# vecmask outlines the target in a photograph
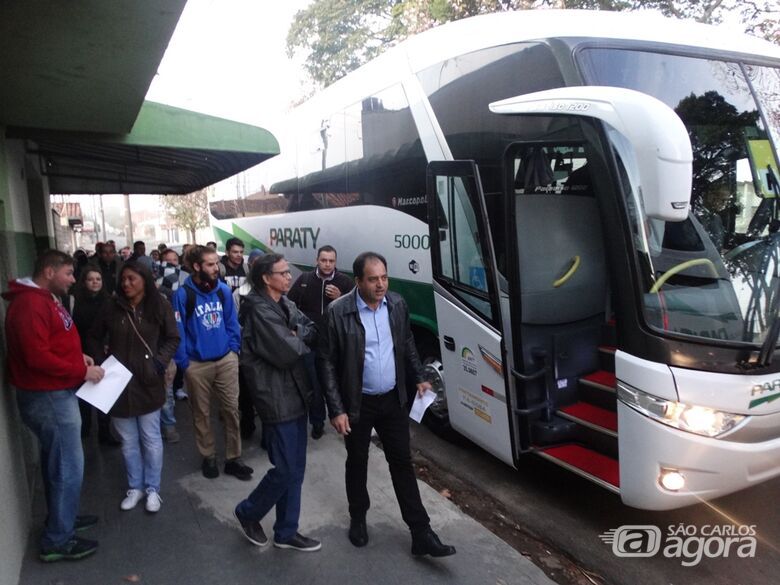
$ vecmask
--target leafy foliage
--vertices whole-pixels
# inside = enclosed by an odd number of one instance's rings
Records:
[[[161,198],[163,206],[171,222],[190,234],[189,241],[194,243],[196,239],[196,232],[199,228],[206,227],[209,222],[209,212],[208,193],[207,189],[202,189],[186,195],[166,195]]]
[[[315,84],[322,87],[327,86],[407,37],[444,23],[476,15],[502,11],[544,8],[604,10],[614,11],[655,9],[668,16],[716,24],[721,22],[726,11],[738,13],[748,32],[780,44],[780,25],[777,18],[778,8],[775,0],[729,0],[314,0],[309,7],[297,13],[287,35],[287,49],[290,56],[300,52],[306,55],[305,69]]]
[[[692,94],[681,100],[675,110],[688,128],[694,155],[693,174],[693,189],[695,193],[704,193],[710,185],[727,184],[730,176],[736,167],[737,160],[745,158],[744,145],[746,127],[756,126],[758,119],[757,112],[740,112],[716,91],[708,91],[699,96]]]

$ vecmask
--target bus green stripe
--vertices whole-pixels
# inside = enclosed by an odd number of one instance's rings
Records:
[[[410,308],[410,319],[413,325],[426,329],[434,335],[438,335],[438,329],[435,311],[435,304],[433,294],[433,288],[431,284],[416,282],[398,278],[389,278],[390,289],[402,295],[405,299]],[[302,271],[311,271],[315,267],[305,264],[294,263],[292,264]],[[345,271],[340,272],[354,278],[353,272]]]

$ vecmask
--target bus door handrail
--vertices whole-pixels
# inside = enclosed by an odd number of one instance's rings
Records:
[[[541,368],[529,374],[523,374],[519,372],[513,368],[511,370],[512,375],[519,379],[523,381],[531,381],[539,378],[546,374],[549,370],[549,367],[545,365]]]

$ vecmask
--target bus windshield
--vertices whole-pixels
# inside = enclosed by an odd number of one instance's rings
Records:
[[[673,108],[683,121],[691,138],[694,159],[690,215],[684,222],[665,222],[644,217],[633,188],[625,189],[636,251],[639,259],[645,319],[650,326],[661,332],[731,342],[762,343],[778,310],[774,302],[780,279],[780,187],[775,145],[780,144],[780,68],[632,50],[591,48],[581,51],[578,59],[589,84],[625,87],[652,95]]]

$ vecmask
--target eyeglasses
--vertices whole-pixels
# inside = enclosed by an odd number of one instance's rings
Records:
[[[272,271],[272,274],[279,274],[285,276],[292,276],[292,272],[290,270],[287,270],[283,271]]]

